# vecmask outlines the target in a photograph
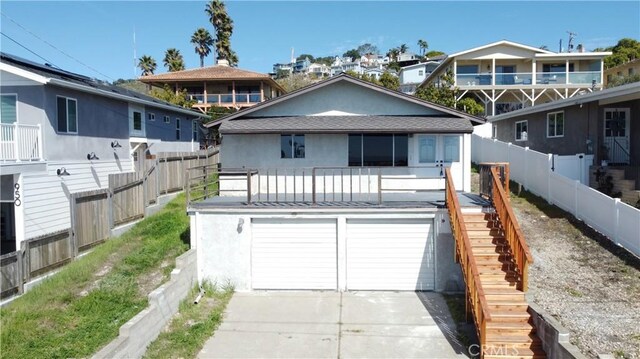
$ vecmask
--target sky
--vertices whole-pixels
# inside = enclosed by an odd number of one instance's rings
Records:
[[[584,44],[586,49],[615,45],[618,40],[625,37],[640,39],[640,0],[630,1],[539,1],[535,2],[443,1],[346,1],[340,2],[318,1],[227,1],[227,10],[234,22],[234,32],[230,43],[238,55],[240,68],[261,72],[271,72],[273,63],[288,62],[293,47],[295,56],[304,53],[320,56],[339,55],[363,43],[373,43],[384,53],[390,48],[406,43],[412,51],[418,52],[417,40],[425,39],[430,49],[453,53],[504,39],[537,47],[545,45],[552,51],[558,51],[560,38],[566,48],[569,30],[578,34],[574,44]],[[134,54],[152,56],[158,64],[157,73],[165,72],[162,62],[165,49],[175,47],[184,55],[187,68],[199,67],[199,58],[190,42],[191,35],[199,26],[214,32],[204,11],[206,1],[13,1],[1,0],[0,5],[0,50],[41,63],[47,62],[66,70],[109,81],[138,77],[140,71],[134,68]],[[204,65],[214,65],[214,59],[209,55]]]

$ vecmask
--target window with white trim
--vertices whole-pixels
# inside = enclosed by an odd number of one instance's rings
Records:
[[[193,131],[192,135],[192,139],[194,142],[198,142],[199,140],[198,129],[199,131],[199,125],[197,121],[193,121],[192,124],[192,131]]]
[[[181,127],[180,129],[181,122],[180,118],[176,118],[176,140],[180,140],[180,135]]]
[[[436,149],[437,139],[435,135],[419,135],[419,163],[436,163]]]
[[[492,137],[493,139],[497,139],[498,138],[497,134],[498,130],[497,132],[497,126],[492,124]]]
[[[155,121],[155,114],[153,113],[148,113],[148,120],[151,121]]]
[[[2,94],[1,96],[0,119],[0,123],[5,124],[12,124],[17,122],[17,95],[13,94]]]
[[[554,137],[564,137],[564,111],[559,112],[547,113],[547,137],[553,138]]]
[[[170,122],[170,116],[164,116],[164,123],[169,124]]]
[[[58,132],[65,133],[77,133],[77,102],[75,99],[59,96],[57,98],[57,116]]]
[[[518,141],[526,141],[528,137],[528,122],[529,121],[525,120],[523,121],[519,121],[515,123],[515,140]]]
[[[444,142],[444,159],[443,157],[444,162],[460,162],[460,141],[461,137],[456,135],[456,136],[443,136]]]

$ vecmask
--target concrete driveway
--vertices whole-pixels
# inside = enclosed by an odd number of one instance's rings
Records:
[[[221,325],[199,354],[199,358],[408,358],[452,358],[465,357],[466,350],[456,337],[455,326],[442,295],[428,292],[351,292],[347,293],[306,291],[302,292],[259,291],[246,293],[236,293],[230,301]]]

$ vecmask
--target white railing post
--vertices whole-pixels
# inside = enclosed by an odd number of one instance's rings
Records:
[[[579,198],[578,189],[580,185],[581,184],[579,180],[576,180],[574,183],[574,209],[573,213],[576,218],[576,219],[580,219],[579,214]]]
[[[13,130],[13,135],[14,155],[16,162],[20,162],[20,157],[18,141],[18,125],[19,124],[16,123],[12,124]]]
[[[548,203],[553,204],[551,196],[551,168],[553,161],[553,154],[547,154],[548,165],[546,166],[547,184],[547,201]]]
[[[613,222],[614,224],[613,239],[615,243],[620,244],[619,235],[619,206],[621,202],[619,198],[614,198],[614,207],[613,216],[614,214]]]
[[[524,148],[525,153],[523,162],[524,166],[524,185],[527,190],[530,190],[529,185],[529,168],[528,163],[529,163],[528,159],[529,153],[529,148],[528,146]]]
[[[37,140],[38,152],[38,160],[43,160],[44,156],[43,157],[42,132],[41,126],[42,125],[38,124]]]

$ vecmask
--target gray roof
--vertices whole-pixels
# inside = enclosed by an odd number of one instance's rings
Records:
[[[473,132],[473,126],[468,118],[437,116],[375,116],[298,116],[276,117],[245,118],[223,122],[220,127],[220,134],[275,133],[407,133],[469,133]]]

